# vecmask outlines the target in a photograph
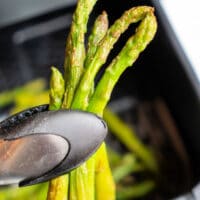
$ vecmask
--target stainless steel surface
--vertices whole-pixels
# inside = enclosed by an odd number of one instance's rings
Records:
[[[52,169],[57,165],[64,159],[68,152],[69,148],[68,142],[60,136],[54,135],[32,135],[21,138],[15,140],[7,141],[0,140],[0,185],[14,184],[18,183],[26,178],[30,178],[32,177],[41,175],[46,172]]]
[[[39,177],[21,182],[20,183],[21,186],[29,184],[34,184],[45,181],[49,180],[58,176],[66,173],[77,167],[92,155],[96,151],[103,141],[107,133],[107,127],[103,120],[95,115],[87,112],[75,111],[60,110],[58,111],[48,111],[39,113],[34,115],[26,121],[21,123],[19,127],[17,127],[9,132],[6,138],[12,138],[13,131],[15,135],[14,137],[18,137],[30,134],[46,133],[50,133],[62,136],[68,140],[70,145],[70,150],[67,156],[60,165],[53,170]]]
[[[96,115],[87,112],[79,111],[62,110],[54,111],[48,111],[48,105],[40,105],[23,111],[6,119],[0,123],[0,178],[1,184],[6,184],[17,183],[21,186],[34,184],[46,181],[68,172],[77,167],[92,155],[98,148],[106,137],[107,131],[107,127],[104,121]]]

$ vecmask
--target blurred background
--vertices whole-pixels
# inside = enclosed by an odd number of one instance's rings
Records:
[[[132,68],[126,71],[122,77],[113,93],[110,108],[120,115],[128,124],[133,124],[139,137],[147,144],[152,146],[157,153],[165,173],[161,181],[164,185],[150,199],[166,199],[190,192],[185,199],[200,199],[196,190],[191,192],[193,186],[197,185],[200,180],[200,88],[199,79],[200,81],[200,42],[199,37],[200,27],[198,7],[197,1],[193,0],[189,2],[178,0],[154,0],[150,1],[140,0],[131,1],[117,0],[99,0],[91,16],[89,23],[88,30],[90,30],[96,16],[104,10],[108,12],[110,24],[122,14],[126,9],[138,5],[151,5],[155,7],[158,20],[158,31],[154,40],[142,54]],[[37,78],[44,78],[49,82],[50,72],[50,67],[53,65],[57,67],[62,71],[65,48],[65,43],[76,2],[75,0],[0,0],[0,92],[24,85],[26,83]],[[108,62],[117,54],[129,36],[133,34],[134,25],[131,25],[128,31],[121,37],[114,50],[109,57]],[[111,146],[121,151],[124,147],[115,142],[115,138],[112,136],[107,139]],[[2,115],[7,113],[8,107],[0,109]]]

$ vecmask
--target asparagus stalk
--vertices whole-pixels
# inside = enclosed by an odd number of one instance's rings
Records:
[[[115,199],[115,185],[112,178],[111,172],[108,161],[107,156],[105,149],[105,148],[104,144],[100,152],[103,152],[104,156],[100,158],[98,158],[98,154],[96,155],[97,159],[94,157],[90,158],[86,163],[89,167],[89,170],[93,172],[94,177],[94,167],[96,172],[95,175],[98,176],[102,177],[104,181],[106,181],[105,187],[103,187],[103,185],[96,184],[96,188],[99,192],[96,193],[96,199],[100,199],[102,198],[106,200],[107,199],[111,199],[109,200]],[[108,28],[108,20],[106,12],[104,12],[99,16],[98,16],[94,24],[88,43],[88,48],[86,57],[85,62],[85,69],[87,69],[88,65],[92,60],[98,46],[105,35]],[[82,99],[86,101],[82,101],[80,105],[76,104],[75,100],[73,100],[72,108],[85,110],[87,108],[88,104],[89,97],[86,99]],[[92,82],[92,84],[90,94],[92,94],[94,89],[94,82]],[[83,164],[80,168],[75,171],[81,171],[85,164]],[[97,166],[95,168],[95,162],[95,160],[97,160]],[[102,172],[102,171],[107,173],[99,173],[99,171]],[[93,176],[93,186],[94,186],[94,178]],[[90,181],[92,177],[92,176],[90,176]],[[94,187],[89,188],[91,189],[91,188],[95,189]],[[93,194],[93,199],[94,197],[94,192]],[[101,193],[100,197],[98,194],[100,194]],[[89,111],[92,112],[92,110]],[[104,174],[104,176],[101,175]],[[87,197],[89,197],[88,194]]]
[[[61,176],[50,181],[49,186],[47,197],[47,200],[67,200],[68,198],[68,193],[69,181],[69,177],[68,175],[65,175]]]
[[[32,195],[34,196],[37,196],[37,200],[45,200],[47,196],[48,187],[48,183],[43,183],[45,184],[40,184],[40,186],[37,191],[36,195]],[[22,199],[26,199],[28,198],[24,198]]]
[[[73,19],[70,32],[67,41],[66,51],[65,68],[65,75],[66,89],[63,104],[63,108],[69,108],[73,99],[74,94],[82,72],[84,63],[85,56],[84,37],[87,27],[87,23],[89,15],[93,7],[97,0],[79,0]],[[79,168],[70,173],[70,188],[69,199],[94,199],[94,166],[94,159],[91,158],[87,163],[85,163]],[[87,165],[91,167],[89,169]]]
[[[108,31],[101,44],[96,50],[93,60],[87,68],[82,77],[78,88],[77,89],[72,106],[73,107],[80,109],[82,108],[82,103],[87,102],[91,89],[94,78],[100,67],[105,61],[109,52],[113,45],[119,37],[122,32],[125,31],[128,26],[130,22],[136,22],[142,19],[142,21],[134,37],[130,38],[126,46],[126,52],[133,49],[136,50],[128,53],[131,54],[128,58],[129,63],[128,64],[132,64],[135,59],[151,40],[155,34],[156,26],[156,22],[153,13],[153,9],[149,7],[138,7],[128,11],[118,20],[114,24]],[[114,199],[114,192],[115,190],[114,185],[112,182],[111,173],[107,163],[107,158],[105,145],[103,145],[97,153],[96,166],[100,165],[97,163],[104,163],[99,171],[97,166],[96,182],[96,199]],[[95,113],[102,117],[104,108],[109,99],[110,94],[114,86],[114,85],[125,68],[123,64],[117,71],[113,69],[113,74],[106,73],[106,79],[108,84],[101,84],[102,80],[100,81],[99,92],[97,87],[87,109],[87,111]],[[131,40],[136,37],[135,44]],[[109,81],[114,84],[110,87]],[[140,39],[144,37],[144,41]],[[110,92],[103,93],[108,90]],[[111,189],[106,191],[109,187]],[[147,17],[151,15],[151,18]],[[140,44],[142,41],[144,44]],[[123,55],[124,51],[122,49]],[[126,64],[128,63],[124,62],[126,66]],[[105,79],[103,75],[103,80]],[[109,192],[111,194],[109,197]],[[121,73],[117,72],[120,71]],[[97,94],[100,93],[101,95]],[[120,56],[117,57],[120,58]]]
[[[105,63],[107,57],[112,47],[119,37],[121,33],[125,31],[130,23],[136,22],[142,19],[142,22],[134,38],[136,38],[135,43],[131,42],[126,45],[126,52],[131,49],[135,49],[136,54],[132,51],[133,56],[128,56],[129,64],[133,62],[146,45],[150,42],[149,38],[153,37],[155,32],[153,28],[155,24],[151,25],[152,16],[149,22],[148,18],[153,12],[152,8],[148,7],[138,7],[127,12],[118,20],[114,24],[107,32],[107,33],[95,51],[95,55],[89,65],[85,67],[86,69],[77,88],[85,55],[84,50],[83,40],[79,40],[79,35],[76,34],[76,27],[73,23],[68,41],[67,60],[65,66],[66,78],[65,76],[66,86],[65,99],[62,107],[69,108],[72,102],[71,109],[86,109],[85,102],[87,103],[91,90],[93,87],[94,77],[103,63]],[[95,155],[80,167],[70,173],[70,190],[69,199],[87,199],[91,200],[94,199],[94,165],[95,163],[96,174],[95,187],[96,191],[95,196],[97,200],[107,199],[110,200],[115,199],[115,187],[108,162],[105,144],[103,144]],[[111,75],[106,73],[106,79],[104,76],[98,85],[97,91],[95,91],[89,104],[87,111],[95,113],[102,117],[104,108],[109,98],[111,92],[115,84],[122,72],[127,66],[119,65],[121,67],[117,70],[113,69],[114,74]],[[100,83],[108,82],[109,78],[113,79],[111,86]],[[74,43],[73,36],[76,36],[78,43]],[[102,89],[102,92],[106,91],[105,96],[100,92]],[[122,49],[122,58],[124,58],[124,52]],[[141,41],[145,43],[145,45],[140,45]],[[84,32],[80,32],[80,35],[84,35]],[[78,57],[74,56],[78,51]],[[78,2],[81,3],[85,2],[81,0]],[[74,59],[77,59],[77,65]],[[144,41],[140,39],[144,37]],[[76,91],[75,97],[74,95],[75,89]],[[88,185],[88,177],[90,181]],[[80,10],[77,15],[81,13]],[[142,31],[144,27],[145,31]],[[134,48],[131,48],[132,44]],[[103,97],[99,99],[98,97]],[[132,41],[131,37],[130,41]]]
[[[87,67],[92,60],[98,46],[105,35],[107,31],[109,23],[108,21],[108,17],[106,12],[104,10],[101,15],[98,16],[94,23],[92,31],[89,37],[88,43],[88,47],[86,56],[84,64],[84,67],[87,68]],[[83,107],[85,110],[88,105],[88,101],[89,99],[92,95],[94,91],[94,87],[95,85],[93,81],[90,93],[88,97],[88,100],[84,102],[83,100]],[[75,102],[72,103],[76,104]],[[82,99],[85,100],[87,99]]]
[[[18,94],[14,100],[15,107],[12,108],[10,112],[11,113],[13,114],[21,111],[30,107],[39,105],[44,104],[48,104],[49,102],[49,91],[44,91],[37,94],[35,94],[30,91],[28,92],[26,92]]]
[[[104,119],[105,119],[107,123],[109,128],[112,132],[128,149],[132,154],[136,156],[143,162],[146,167],[154,172],[157,172],[158,168],[156,160],[149,148],[144,145],[137,136],[133,129],[132,129],[127,125],[118,117],[108,109],[105,109],[104,112]]]
[[[72,186],[70,189],[70,196],[78,196],[77,200],[78,199],[82,200],[85,199],[91,199],[91,200],[95,198],[95,187],[94,189],[95,184],[94,179],[95,181],[95,176],[94,172],[95,166],[95,157],[93,156],[85,163],[77,169],[70,173],[70,182]],[[107,15],[104,11],[96,20],[91,34],[89,38],[87,54],[85,61],[85,68],[87,68],[87,64],[91,61],[94,54],[97,46],[98,44],[104,36],[106,32],[108,27],[108,22]],[[88,99],[85,100],[87,101],[82,102],[80,106],[76,108],[76,103],[75,105],[73,100],[72,109],[80,109],[85,110],[88,104]],[[92,86],[91,92],[92,94],[93,87],[95,86]]]
[[[85,56],[85,54],[84,37],[87,29],[87,24],[89,16],[90,13],[97,0],[79,0],[74,14],[71,27],[70,32],[67,39],[66,52],[64,65],[65,71],[65,75],[66,89],[64,97],[63,106],[65,108],[69,108],[71,104],[77,84],[78,84],[83,68]]]
[[[109,164],[107,154],[106,147],[105,143],[103,143],[96,153],[96,157],[95,176],[95,194],[96,200],[103,200],[101,199],[108,200],[115,200],[116,198],[115,194],[116,190],[114,181],[111,170]]]
[[[153,9],[151,8],[148,13],[139,26],[136,31],[135,35],[130,38],[122,50],[119,54],[111,63],[106,70],[102,78],[98,84],[96,89],[90,101],[88,109],[99,113],[103,111],[106,105],[110,98],[111,93],[114,87],[120,76],[127,67],[132,66],[133,63],[137,58],[140,52],[144,50],[145,48],[153,38],[155,34],[157,26],[156,20],[153,14]],[[155,172],[157,170],[157,166],[154,160],[150,155],[149,151],[144,151],[145,148],[141,147],[138,142],[134,149],[135,151],[137,148],[137,153],[143,152],[140,155],[143,159],[148,167]],[[129,138],[132,137],[130,141],[136,141],[133,135],[131,136],[132,131],[129,134]],[[132,145],[128,145],[133,151]],[[126,127],[126,132],[130,132],[127,128]],[[125,139],[121,137],[123,140]]]
[[[89,37],[88,42],[88,47],[86,56],[84,64],[84,65],[86,69],[92,61],[96,51],[97,47],[99,46],[101,41],[104,37],[108,29],[108,25],[109,25],[107,13],[104,10],[101,15],[99,15],[95,21],[95,22],[93,26],[92,31]]]
[[[89,109],[93,110],[97,113],[101,113],[104,109],[110,98],[111,93],[120,76],[124,72],[126,68],[132,65],[138,57],[141,52],[143,51],[153,38],[156,32],[157,26],[156,18],[153,13],[153,8],[149,7],[137,7],[125,12],[123,16],[120,18],[121,22],[117,21],[123,28],[124,21],[131,16],[131,17],[135,18],[135,14],[137,19],[142,15],[144,17],[142,21],[137,29],[135,34],[128,40],[124,47],[115,59],[111,63],[107,68],[94,93],[90,101],[88,110]],[[89,82],[90,84],[90,79]]]
[[[30,200],[34,200],[36,196],[38,197],[37,200],[43,200],[37,196],[37,194],[38,190],[42,189],[45,190],[46,188],[46,184],[38,184],[33,186],[21,188],[15,187],[17,188],[11,188],[1,189],[0,192],[0,199],[5,200],[11,200],[13,199],[18,200],[27,199],[27,197],[29,197],[28,199]]]
[[[56,110],[60,108],[61,106],[65,88],[64,81],[62,75],[56,68],[52,67],[52,73],[50,83],[50,102],[49,109],[52,110]],[[47,200],[67,200],[68,198],[68,193],[69,179],[68,175],[63,175],[63,176],[56,178],[50,181],[49,186],[47,198]]]
[[[155,185],[154,181],[148,180],[145,181],[141,183],[136,184],[132,186],[125,187],[119,188],[118,192],[117,193],[117,200],[122,200],[131,199],[140,198],[146,195],[154,189]]]
[[[74,198],[82,200],[86,200],[90,199],[91,200],[95,198],[95,181],[94,183],[95,177],[95,155],[88,160],[88,161],[78,168],[70,173],[70,199],[74,199]],[[87,63],[90,62],[95,52],[96,47],[106,33],[108,26],[108,22],[107,15],[104,11],[96,20],[90,36],[89,38],[88,45],[87,55],[85,59],[85,68],[87,68]],[[87,98],[86,101],[81,103],[80,107],[76,107],[76,104],[72,104],[71,108],[74,109],[78,109],[85,110],[87,106],[88,102]],[[92,94],[93,86],[92,88],[91,92]]]
[[[52,67],[52,73],[50,81],[50,100],[49,109],[52,110],[57,110],[61,107],[64,93],[65,83],[61,73],[54,67]]]
[[[139,7],[133,8],[127,11],[117,20],[115,22],[109,29],[99,45],[98,46],[92,60],[87,67],[80,81],[79,87],[78,87],[74,97],[73,106],[75,103],[75,107],[78,108],[81,106],[82,102],[86,102],[90,93],[92,84],[93,84],[94,80],[95,77],[100,68],[106,61],[110,51],[113,47],[113,46],[117,41],[122,33],[127,30],[128,26],[132,23],[135,23],[146,18],[147,14],[153,12],[153,8],[145,6],[141,6]]]
[[[92,112],[97,113],[101,116],[106,105],[109,99],[114,86],[122,73],[128,66],[132,65],[138,56],[140,52],[144,50],[147,45],[153,38],[155,34],[156,30],[156,22],[155,18],[153,14],[153,9],[148,7],[139,7],[140,9],[136,8],[128,11],[117,21],[117,25],[119,22],[118,31],[115,37],[119,36],[120,28],[126,27],[128,26],[123,26],[124,24],[130,16],[136,19],[142,19],[139,17],[143,16],[142,21],[140,25],[136,31],[136,34],[130,38],[125,46],[117,57],[111,64],[107,69],[104,75],[100,81],[89,103],[87,110]],[[96,178],[96,195],[97,199],[105,199],[103,195],[102,187],[106,188],[105,186],[106,181],[104,179],[109,176],[104,176],[105,173],[100,173]],[[100,163],[102,159],[106,157],[105,144],[100,148],[104,148],[104,150],[99,150],[100,154],[101,155],[97,157],[100,158]],[[83,76],[81,80],[81,85],[83,80],[90,84],[90,81],[93,81],[93,77],[89,76],[87,77]],[[151,168],[154,169],[155,165]],[[88,67],[89,72],[90,67]],[[87,71],[83,74],[85,75]],[[81,93],[81,89],[79,92]],[[110,180],[112,179],[107,179]]]
[[[121,161],[117,167],[113,169],[113,176],[116,183],[117,183],[125,177],[131,173],[134,173],[142,171],[145,169],[143,165],[136,159],[137,158],[133,156],[133,155],[129,153],[129,154],[124,155]]]
[[[37,94],[41,92],[46,87],[46,83],[44,79],[37,79],[35,80],[30,82],[21,87],[18,87],[12,90],[6,91],[0,94],[0,108],[8,105],[14,102],[18,96],[24,95],[24,93],[29,93],[31,91],[32,94]]]
[[[123,157],[123,155],[117,152],[107,145],[107,147],[108,159],[112,169],[113,168],[114,168],[119,165],[119,164]]]
[[[87,23],[89,15],[93,7],[97,0],[79,0],[78,3],[77,7],[73,16],[73,19],[70,32],[67,39],[66,52],[65,60],[64,64],[65,72],[65,80],[66,86],[63,103],[62,106],[64,108],[70,108],[71,104],[74,94],[75,90],[82,72],[85,56],[84,37],[87,27]],[[77,187],[76,188],[75,174],[71,172],[70,177],[70,188],[69,199],[75,199],[76,194],[80,194],[80,196],[82,196],[80,192],[81,191],[76,191]],[[57,182],[57,184],[61,184],[62,180]],[[87,182],[85,185],[87,186]],[[51,191],[51,186],[50,189]]]
[[[92,156],[88,161],[84,163],[78,168],[70,172],[70,198],[68,199],[73,200],[90,200],[94,199],[95,192],[94,188],[95,182],[94,183],[95,176],[94,172],[95,166],[95,156]]]

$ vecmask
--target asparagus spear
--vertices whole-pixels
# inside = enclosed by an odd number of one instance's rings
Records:
[[[123,21],[117,20],[117,24],[122,24],[122,30],[124,23],[130,16],[134,18],[136,14],[136,19],[141,19],[140,16],[144,17],[140,25],[137,30],[135,35],[130,38],[125,46],[117,57],[111,64],[107,69],[104,75],[98,84],[96,89],[89,103],[87,110],[92,112],[97,113],[101,116],[106,105],[109,99],[114,86],[119,78],[122,72],[135,61],[139,54],[147,45],[152,39],[155,34],[156,30],[156,22],[155,18],[153,14],[153,9],[148,7],[139,7],[140,9],[136,8],[128,11],[119,19]],[[96,176],[96,192],[98,199],[105,199],[104,195],[103,197],[102,185],[105,186],[105,180],[106,176],[102,173],[101,175]],[[101,155],[97,157],[100,158],[100,162],[102,162],[102,158],[106,158],[106,150],[100,152]],[[82,85],[82,80],[86,81],[86,80],[90,83],[91,79],[93,82],[93,76],[88,76],[85,80],[83,75],[83,79],[80,80]],[[81,89],[76,91],[81,93]],[[120,30],[118,30],[117,37],[119,34]],[[153,171],[155,166],[152,166]],[[106,148],[103,145],[102,148]],[[83,74],[85,75],[87,71]],[[120,29],[120,26],[117,27]]]
[[[153,12],[153,8],[145,6],[141,6],[139,7],[133,8],[127,11],[117,20],[115,22],[109,29],[106,34],[101,43],[97,48],[92,60],[87,67],[80,81],[79,87],[78,87],[73,101],[73,105],[77,108],[79,108],[83,102],[87,101],[88,97],[90,93],[92,84],[94,81],[94,79],[101,66],[105,63],[109,53],[113,46],[117,41],[122,33],[126,30],[131,23],[135,23],[139,21],[144,19],[147,15],[148,13]]]
[[[113,168],[114,168],[119,165],[120,162],[123,156],[123,155],[119,153],[114,150],[108,145],[107,146],[108,159],[112,169]]]
[[[140,140],[137,136],[135,132],[118,117],[108,109],[105,109],[104,114],[104,119],[105,119],[107,123],[109,128],[116,137],[127,147],[129,151],[140,159],[148,168],[154,172],[157,172],[158,168],[157,163],[152,153]]]
[[[63,104],[63,108],[69,108],[73,99],[73,96],[80,78],[83,68],[84,61],[85,57],[84,36],[86,31],[88,18],[91,11],[93,7],[97,0],[79,0],[73,19],[71,30],[68,37],[67,42],[66,52],[65,67],[65,75],[66,89]],[[88,170],[87,164],[85,163],[78,169],[70,173],[70,190],[69,199],[94,199],[94,167]],[[90,159],[88,162],[88,166],[94,166],[94,159]],[[86,179],[90,177],[89,181]]]
[[[106,147],[105,143],[103,143],[96,153],[96,157],[95,176],[95,194],[96,200],[102,200],[100,199],[109,200],[115,200],[116,198],[115,194],[116,190],[114,181],[111,170],[109,164],[107,154]]]
[[[64,65],[65,71],[65,75],[66,89],[63,103],[63,107],[65,108],[69,108],[71,104],[77,84],[78,84],[83,68],[84,61],[85,57],[85,53],[84,38],[87,28],[87,24],[89,16],[90,13],[97,0],[79,0],[74,14],[70,32],[67,39],[66,52]]]
[[[35,80],[30,82],[21,87],[18,87],[12,90],[6,91],[0,94],[0,108],[8,105],[14,102],[18,96],[24,95],[26,93],[30,93],[31,90],[31,94],[37,94],[41,92],[46,87],[46,83],[44,79],[37,79]]]
[[[32,91],[28,91],[30,92],[26,92],[18,94],[14,100],[15,107],[11,109],[10,113],[14,114],[15,113],[19,112],[30,107],[39,105],[44,104],[48,104],[49,100],[49,91],[44,91],[37,94],[32,93]]]
[[[89,37],[88,42],[88,47],[86,56],[84,64],[85,68],[87,68],[92,61],[95,54],[97,48],[100,44],[101,41],[104,37],[107,31],[109,22],[108,21],[108,17],[106,12],[104,10],[101,15],[99,15],[95,21],[94,25],[93,26],[92,31]]]
[[[76,198],[81,200],[86,199],[91,199],[91,200],[95,198],[95,181],[94,183],[95,177],[95,157],[93,156],[85,163],[77,169],[70,173],[70,195],[71,199]],[[85,68],[87,67],[86,63],[90,61],[95,51],[96,47],[101,40],[105,34],[108,26],[108,22],[107,15],[104,11],[96,20],[91,34],[89,38],[87,54],[85,60]],[[85,110],[88,103],[88,99],[86,102],[82,102],[81,108],[80,106],[79,109]],[[76,106],[72,106],[72,109],[76,109]],[[93,86],[91,92],[92,95],[93,90]]]
[[[17,188],[4,188],[0,190],[0,199],[3,200],[13,200],[11,199],[18,200],[23,200],[28,198],[30,200],[36,200],[34,199],[40,200],[44,200],[45,193],[47,189],[47,185],[46,183],[44,184],[40,184],[32,186],[21,188],[15,187]],[[42,191],[43,189],[43,196],[41,193],[38,197],[38,192]]]
[[[119,37],[122,32],[128,27],[129,23],[138,21],[142,19],[142,21],[135,36],[130,39],[127,43],[125,50],[122,50],[122,59],[123,57],[124,51],[132,50],[129,54],[133,53],[128,57],[128,65],[133,63],[138,55],[151,40],[155,33],[156,27],[156,23],[155,19],[153,15],[153,9],[149,7],[138,7],[128,11],[118,20],[114,24],[108,31],[101,44],[97,49],[93,60],[87,68],[82,77],[78,88],[77,89],[72,106],[73,107],[80,109],[82,108],[82,103],[87,102],[88,96],[90,92],[94,78],[99,68],[105,61],[109,52],[113,45]],[[100,165],[97,163],[104,163],[99,171],[97,166],[96,182],[96,199],[113,199],[115,198],[113,194],[115,190],[112,182],[111,173],[107,163],[107,158],[105,145],[103,145],[97,153],[96,166]],[[108,101],[111,92],[114,87],[110,87],[110,82],[115,84],[121,74],[126,66],[122,65],[116,72],[115,67],[112,74],[113,75],[106,73],[107,84],[101,84],[102,80],[101,81],[94,93],[87,109],[87,111],[95,113],[102,116],[103,111],[105,106]],[[134,41],[135,43],[132,42],[133,38],[137,38]],[[144,37],[144,42],[140,39]],[[106,191],[109,187],[111,190]],[[144,44],[140,44],[142,41]],[[121,55],[117,57],[120,58]],[[105,79],[103,75],[103,80]],[[110,92],[105,92],[107,90]],[[109,196],[109,191],[111,194]],[[125,61],[125,65],[127,64]],[[100,93],[101,95],[97,94]]]
[[[136,157],[129,153],[124,156],[123,157],[121,161],[117,167],[113,169],[113,176],[116,183],[117,183],[126,176],[130,174],[131,173],[135,173],[141,171],[143,171],[145,169],[143,165],[136,159]]]
[[[87,67],[92,60],[98,46],[105,35],[107,31],[109,23],[108,21],[108,17],[106,12],[104,10],[101,15],[98,16],[94,23],[92,31],[89,37],[88,43],[88,47],[86,56],[84,64],[84,67],[87,68]],[[91,97],[94,91],[94,83],[93,81],[90,93],[88,97],[88,99]],[[83,109],[87,109],[86,108],[88,104],[88,100],[84,102],[83,103]]]
[[[50,102],[49,109],[52,110],[56,110],[60,108],[61,106],[65,88],[64,81],[62,75],[56,68],[52,67],[52,73],[50,83]],[[49,186],[47,198],[47,200],[67,200],[68,198],[68,193],[69,179],[68,175],[63,175],[63,176],[56,178],[50,181]]]
[[[106,35],[101,42],[101,44],[97,48],[91,63],[86,68],[78,88],[76,89],[81,72],[82,63],[82,59],[85,55],[80,49],[72,45],[72,40],[68,39],[68,46],[73,49],[69,54],[77,55],[73,52],[80,52],[78,60],[81,61],[79,67],[69,64],[68,67],[69,77],[66,76],[66,82],[67,86],[65,96],[64,107],[68,107],[72,104],[72,109],[85,109],[84,103],[88,101],[88,97],[93,86],[94,78],[102,64],[105,63],[107,56],[112,47],[119,37],[122,32],[125,31],[129,24],[141,20],[142,22],[135,36],[130,39],[119,57],[124,58],[124,52],[132,52],[132,56],[128,56],[128,64],[132,64],[138,55],[151,40],[155,32],[155,25],[152,8],[148,7],[137,7],[139,8],[132,9],[127,12],[118,20],[114,24],[108,31]],[[93,157],[77,169],[70,173],[70,199],[94,199],[94,188],[93,190],[94,176],[93,167],[96,160],[96,199],[108,199],[110,200],[115,199],[115,189],[111,173],[108,162],[105,145],[104,143],[96,154],[95,159]],[[111,92],[115,84],[122,72],[127,66],[119,65],[119,58],[117,62],[111,68],[114,74],[110,75],[107,71],[98,85],[97,89],[94,93],[87,109],[87,111],[95,113],[102,116],[103,110],[109,98]],[[92,192],[89,192],[89,188],[86,180],[89,177]],[[65,62],[73,64],[73,56],[68,56],[69,62]],[[109,77],[111,80],[111,87],[102,83],[109,83]],[[75,89],[77,90],[74,99],[73,97]],[[73,35],[74,31],[72,27],[71,31],[71,35]],[[105,97],[102,93],[106,90]],[[152,17],[148,21],[148,16]],[[137,38],[135,39],[132,43],[132,38]],[[144,45],[139,44],[143,41]],[[140,40],[144,37],[144,41]],[[145,31],[142,31],[144,27]],[[102,97],[99,100],[98,97]],[[153,21],[151,25],[151,20]]]
[[[118,192],[117,193],[117,200],[122,200],[131,199],[140,198],[146,195],[154,189],[155,185],[155,183],[154,182],[150,180],[147,180],[141,183],[136,184],[132,186],[125,187],[119,188]]]
[[[92,156],[88,161],[84,163],[78,168],[70,172],[70,192],[69,199],[72,200],[90,200],[94,199],[95,195],[95,189],[94,191],[95,181],[94,183],[95,177],[94,171],[95,167],[95,156]]]
[[[95,160],[96,160],[94,156],[91,158],[85,163],[82,166],[70,173],[70,176],[77,180],[79,174],[83,174],[83,172],[88,173],[88,175],[87,176],[83,175],[80,177],[79,175],[78,184],[76,181],[76,184],[71,184],[74,185],[78,185],[79,189],[77,192],[78,195],[80,200],[83,199],[94,199],[94,185],[95,185],[94,181],[95,177],[94,176]],[[97,195],[101,193],[104,196],[103,199],[108,199],[110,200],[115,199],[115,188],[108,161],[104,145],[101,149],[100,153],[101,152],[103,152],[104,156],[99,159],[96,159],[100,162],[97,162],[98,167],[96,167],[96,176],[100,176],[103,178],[104,182],[106,181],[105,187],[101,186],[100,188],[95,188],[100,192],[96,193],[96,199],[102,198]],[[106,33],[108,26],[108,22],[107,15],[104,11],[96,20],[91,34],[89,38],[89,41],[87,54],[85,62],[85,69],[87,69],[87,63],[90,63],[93,57],[97,47]],[[80,109],[85,110],[88,104],[88,99],[85,99],[85,101],[82,101],[78,108],[76,104],[77,103],[72,102],[72,108],[75,109]],[[83,182],[81,181],[80,183],[80,179],[86,180],[84,179],[88,176],[88,181]],[[80,185],[84,186],[81,191],[80,190]],[[93,82],[92,85],[91,90],[93,90],[94,84]],[[99,171],[102,172],[102,171],[105,173],[99,173]],[[73,194],[75,193],[73,189]],[[80,195],[80,192],[81,192],[82,195]],[[101,162],[99,161],[101,158]],[[104,174],[104,176],[101,175]],[[99,191],[101,190],[102,192]]]
[[[111,63],[107,68],[95,91],[95,92],[90,101],[89,105],[89,109],[93,110],[97,113],[101,113],[104,109],[110,98],[111,93],[120,76],[124,72],[126,68],[132,65],[138,57],[141,52],[143,51],[153,38],[155,34],[157,28],[157,24],[156,19],[153,13],[153,8],[149,7],[138,7],[129,10],[125,12],[119,20],[117,20],[118,28],[119,30],[120,26],[119,25],[120,23],[123,30],[123,24],[126,22],[127,18],[133,17],[135,19],[141,19],[141,16],[143,16],[143,19],[136,31],[135,35],[132,36],[127,42],[124,47],[115,59]],[[91,79],[87,78],[90,84]]]
[[[68,191],[69,183],[69,179],[68,175],[65,175],[61,176],[50,181],[49,186],[47,197],[47,200],[67,200],[68,198]]]
[[[61,73],[54,67],[52,67],[52,73],[50,83],[50,100],[49,109],[52,110],[56,110],[60,108],[61,107],[63,98],[65,85],[64,80]]]
[[[64,67],[65,69],[65,80],[66,86],[63,103],[62,106],[64,108],[70,108],[74,93],[75,90],[82,72],[83,65],[85,56],[84,37],[87,27],[87,23],[89,15],[93,7],[97,0],[79,0],[74,14],[70,32],[67,39],[66,52]],[[73,184],[74,180],[73,176],[71,173],[70,177],[72,184],[70,184],[70,191],[69,198],[71,199],[73,195],[70,194],[74,192],[74,187],[75,185]],[[53,190],[50,185],[49,191]],[[58,184],[63,181],[58,182]]]

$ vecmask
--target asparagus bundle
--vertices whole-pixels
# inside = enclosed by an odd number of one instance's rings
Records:
[[[65,65],[64,63],[65,73],[63,78],[61,73],[55,68],[52,69],[51,83],[50,87],[50,109],[67,108],[85,110],[96,114],[102,116],[105,107],[109,100],[113,89],[119,78],[126,68],[132,65],[139,55],[146,47],[153,38],[157,28],[157,24],[152,7],[142,6],[131,9],[127,11],[108,29],[108,21],[106,13],[104,11],[96,20],[89,39],[87,51],[85,50],[84,41],[89,15],[93,7],[97,0],[79,0],[74,14],[70,32],[67,39]],[[47,200],[62,200],[66,199],[73,200],[110,200],[115,199],[115,186],[108,161],[105,144],[102,144],[99,150],[86,162],[78,168],[67,175],[55,179],[50,182]],[[128,27],[132,23],[136,23],[141,21],[135,33],[127,42],[121,52],[117,55],[106,69],[101,79],[94,89],[94,80],[99,70],[106,61],[110,51],[121,35]],[[152,163],[149,167],[153,170],[157,167]]]

